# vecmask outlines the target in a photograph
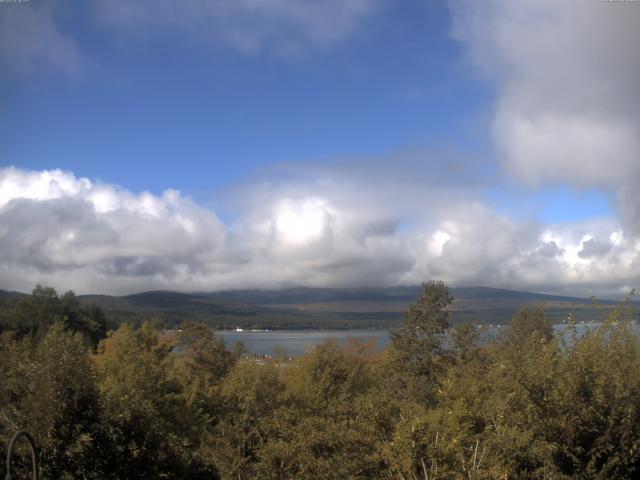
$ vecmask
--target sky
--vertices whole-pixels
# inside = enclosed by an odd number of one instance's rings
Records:
[[[640,285],[640,102],[640,77],[640,2],[585,0],[470,1],[398,0],[94,0],[0,1],[0,289],[28,291],[39,283],[83,293],[125,294],[154,288],[192,291],[299,286],[327,287],[413,285],[440,278],[454,286],[478,285],[577,295],[621,296]]]

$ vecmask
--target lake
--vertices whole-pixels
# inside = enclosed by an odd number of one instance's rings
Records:
[[[376,349],[383,350],[390,342],[389,329],[373,330],[355,330],[285,330],[263,331],[217,331],[216,333],[222,336],[227,344],[228,348],[232,347],[235,342],[242,341],[251,354],[272,355],[278,350],[284,349],[285,353],[292,356],[300,356],[313,346],[321,344],[330,339],[334,339],[343,344],[354,338],[363,342],[372,342]],[[602,324],[595,322],[577,325],[579,335],[590,329],[596,328]],[[487,337],[498,335],[505,330],[505,326],[493,326],[486,329]],[[553,326],[557,334],[563,331],[568,327],[564,324],[558,324]]]
[[[263,331],[221,331],[215,332],[224,338],[228,347],[232,347],[234,343],[241,341],[246,346],[250,353],[273,355],[277,349],[284,348],[287,354],[293,356],[300,356],[308,349],[332,339],[344,344],[351,339],[355,339],[365,342],[373,342],[377,349],[383,349],[390,343],[389,330],[285,330]]]

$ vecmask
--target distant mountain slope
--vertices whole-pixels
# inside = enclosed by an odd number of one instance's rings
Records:
[[[217,328],[266,328],[271,329],[294,328],[357,328],[388,327],[399,323],[405,310],[420,294],[421,286],[406,286],[383,288],[293,288],[278,290],[239,290],[212,292],[186,293],[171,291],[148,291],[120,297],[101,295],[85,295],[79,297],[82,302],[99,304],[117,321],[139,322],[147,318],[157,318],[166,325],[175,326],[187,319],[203,321]],[[571,312],[586,320],[599,319],[618,302],[607,300],[600,302],[604,313],[588,299],[484,287],[451,288],[455,300],[452,306],[454,322],[470,321],[476,323],[507,323],[518,308],[538,304],[544,305],[551,317],[558,321],[564,320]]]
[[[386,319],[391,325],[401,321],[403,312],[420,294],[422,286],[403,286],[405,287],[328,289],[320,288],[294,288],[279,290],[242,290],[201,293],[202,295],[221,300],[230,300],[255,304],[273,308],[291,309],[323,317],[339,317],[353,320],[373,318]],[[541,304],[555,321],[565,320],[569,314],[574,314],[581,320],[599,319],[620,302],[609,300],[600,300],[596,306],[590,298],[581,298],[486,287],[462,287],[449,289],[454,296],[452,322],[492,323],[507,323],[519,307]]]
[[[8,291],[0,289],[0,299],[16,299],[24,296],[28,294],[14,291]]]
[[[151,310],[181,312],[193,314],[243,316],[267,315],[276,313],[283,314],[289,313],[250,304],[221,299],[216,299],[196,294],[192,294],[169,291],[148,291],[121,297],[120,299],[135,308]]]
[[[502,289],[487,287],[460,287],[451,289],[454,298],[473,299],[505,299],[521,301],[557,301],[562,302],[591,304],[592,302],[590,298],[571,297],[514,290]],[[618,302],[610,300],[602,300],[601,303],[618,303]]]
[[[234,290],[200,293],[200,295],[221,300],[230,300],[239,302],[265,305],[272,304],[295,304],[351,301],[403,301],[410,302],[415,300],[421,291],[421,287],[417,286],[408,287],[364,288],[314,288],[302,287],[273,290]]]
[[[307,303],[348,302],[413,302],[421,294],[422,286],[401,286],[399,287],[345,288],[341,289],[331,288],[311,288],[303,287],[274,290],[235,290],[198,293],[200,295],[221,300],[227,300],[261,305],[282,304],[303,304]],[[478,299],[487,300],[530,301],[547,301],[591,304],[591,299],[570,297],[487,287],[460,287],[449,289],[455,299],[463,300]],[[618,302],[606,300],[600,303],[616,303]]]

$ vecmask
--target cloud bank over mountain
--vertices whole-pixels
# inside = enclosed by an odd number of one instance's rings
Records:
[[[613,220],[552,227],[533,222],[518,221],[496,214],[489,206],[464,194],[459,187],[434,182],[386,180],[376,175],[350,175],[342,169],[337,176],[326,168],[311,181],[293,176],[279,183],[248,184],[238,192],[237,219],[225,226],[214,212],[171,189],[158,196],[146,192],[136,193],[60,171],[26,171],[8,167],[0,170],[0,288],[28,289],[38,281],[83,292],[121,293],[150,288],[215,289],[293,285],[325,286],[414,284],[429,278],[442,278],[458,285],[476,284],[565,291],[586,294],[593,287],[615,292],[637,281],[640,244],[626,237]]]

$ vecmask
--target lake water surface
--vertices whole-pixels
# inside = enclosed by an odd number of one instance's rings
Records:
[[[229,348],[239,341],[243,343],[251,354],[272,355],[278,350],[292,356],[299,356],[313,346],[321,344],[330,339],[334,339],[340,343],[345,343],[352,339],[356,339],[362,342],[372,342],[376,349],[383,350],[390,342],[389,329],[371,330],[352,330],[285,330],[263,331],[217,331],[225,340]],[[505,330],[504,326],[494,326],[486,328],[484,336],[489,337],[500,335]],[[577,331],[578,335],[595,328],[599,327],[601,323],[595,323],[577,324]],[[564,324],[558,324],[554,326],[556,333],[561,333],[569,327]]]
[[[389,330],[384,330],[286,330],[264,331],[220,331],[216,332],[224,338],[229,348],[239,341],[243,343],[251,353],[273,355],[277,349],[284,348],[287,354],[293,356],[301,356],[306,350],[333,338],[340,343],[345,343],[352,339],[356,339],[363,342],[373,342],[376,349],[383,349],[390,343]]]

